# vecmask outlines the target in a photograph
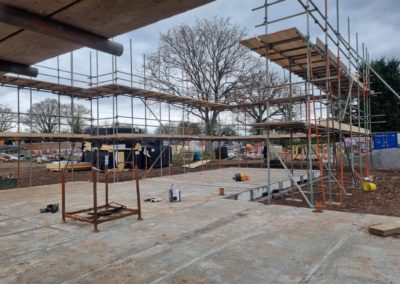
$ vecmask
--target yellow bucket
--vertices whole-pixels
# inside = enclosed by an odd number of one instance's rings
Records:
[[[369,192],[371,192],[376,191],[377,187],[376,188],[376,184],[369,182],[364,182],[363,185],[363,190]]]

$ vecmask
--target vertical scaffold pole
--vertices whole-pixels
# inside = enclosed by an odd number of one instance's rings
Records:
[[[117,152],[115,148],[115,140],[113,137],[112,142],[112,161],[109,161],[109,163],[112,163],[113,175],[113,183],[115,183],[116,179],[115,172],[116,174],[116,167],[115,169],[116,163],[115,164],[116,158],[116,156]],[[116,119],[116,115],[115,110],[116,112],[115,104],[115,100],[116,96],[114,94],[112,97],[112,110],[113,108],[112,115],[113,115],[112,119],[113,123],[112,122],[113,135],[117,134],[116,133],[116,122],[115,117]]]
[[[349,107],[350,111],[349,115],[350,117],[350,122],[349,120],[350,128],[350,150],[351,158],[350,163],[352,174],[352,184],[355,185],[354,170],[354,156],[353,135],[353,109],[352,94],[352,90],[349,90],[349,91],[351,98],[350,100],[351,102]],[[348,64],[349,74],[351,74],[352,64],[351,58],[352,58],[351,50],[350,46],[351,42],[351,34],[350,17],[348,17],[348,52],[349,60]],[[351,89],[352,87],[352,83],[351,85],[352,78],[349,78],[349,83]],[[347,147],[344,148],[347,149]]]
[[[93,100],[91,97],[90,102],[90,133],[93,134],[94,123],[93,110]],[[89,65],[90,63],[89,76],[90,80],[89,81],[89,86],[92,87],[93,85],[93,78],[92,61],[92,54],[93,53],[89,52]],[[92,149],[89,150],[92,151]]]
[[[73,52],[71,52],[70,55],[70,74],[71,86],[74,86],[74,59]],[[73,96],[71,96],[71,130],[72,136],[74,133],[75,124],[74,117],[74,105]],[[71,163],[71,177],[72,183],[74,180],[74,163]],[[71,144],[71,158],[73,158],[73,152],[74,148],[73,145],[75,144]]]
[[[29,185],[31,188],[32,184],[32,147],[32,137],[30,137],[30,159],[29,174]],[[31,111],[29,114],[30,122],[29,126],[30,130],[30,136],[31,136],[33,130],[32,113]],[[29,93],[30,103],[30,108],[28,109],[32,109],[32,90],[30,87]],[[59,148],[60,146],[60,141],[59,143]],[[59,154],[60,156],[60,151]],[[59,159],[60,161],[60,158]]]
[[[97,124],[96,135],[99,136],[100,120],[99,101],[99,96],[96,100],[97,107],[96,110],[97,120]],[[99,61],[98,52],[96,49],[96,86],[100,85],[99,84]],[[100,150],[101,146],[99,142],[97,145],[96,164],[99,169],[100,161]],[[96,175],[95,177],[97,182],[99,182],[99,175]]]
[[[74,117],[74,98],[75,97],[71,96],[71,128],[72,136],[74,133],[75,124]],[[71,175],[72,183],[74,180],[74,164],[72,161],[71,166]],[[72,154],[71,152],[71,157],[73,157],[74,153],[73,154],[74,148],[74,144],[70,144],[72,145],[71,148]]]
[[[338,88],[337,92],[338,92],[337,96],[340,104],[341,96],[341,59],[340,53],[341,55],[340,44],[340,23],[339,4],[339,0],[336,0],[336,21],[337,27],[336,34],[337,56],[337,66]],[[340,182],[339,189],[339,194],[341,199],[342,188],[344,188],[344,179],[343,158],[343,154],[341,145],[342,139],[342,124],[340,119],[338,119],[339,123],[339,178]],[[336,141],[335,139],[335,143],[336,145]],[[339,114],[340,116],[340,111]]]
[[[60,98],[60,94],[58,94],[58,133],[61,133],[61,115]],[[61,142],[59,139],[58,144],[58,158],[59,170],[61,170]],[[57,56],[57,83],[60,84],[60,67],[59,56]],[[32,122],[32,119],[31,120]]]
[[[161,138],[159,142],[160,144],[160,175],[162,178],[163,174],[163,156],[164,152],[163,151],[163,146],[164,144]],[[159,105],[159,116],[160,114],[159,123],[159,127],[160,129],[164,128],[163,124],[161,123],[163,122],[162,115],[162,103],[160,100]],[[160,79],[161,77],[161,67],[159,66],[158,71],[158,75]],[[161,89],[161,85],[159,81],[158,87],[159,91]],[[161,60],[161,54],[159,51],[159,60]],[[170,131],[168,127],[167,133],[168,132]]]
[[[370,98],[369,94],[370,86],[370,70],[369,66],[370,66],[368,49],[366,47],[365,58],[367,63],[366,66],[366,78],[365,103],[366,107],[365,120],[365,125],[366,147],[366,177],[369,177],[371,173],[370,170],[370,130],[369,132],[370,126]]]
[[[146,56],[147,55],[143,54],[143,86],[145,90],[146,88]]]
[[[362,154],[361,156],[362,149],[362,145],[361,140],[362,142],[361,125],[361,105],[360,88],[361,87],[357,86],[357,113],[358,133],[358,139],[357,144],[358,142],[359,168],[359,174],[361,178],[362,176]],[[359,65],[359,55],[358,57],[359,51],[359,40],[358,33],[356,33],[356,54],[357,52],[356,63],[358,67]],[[361,67],[359,67],[358,73],[362,73]],[[358,81],[360,77],[361,79],[361,74],[358,74]]]
[[[311,65],[310,42],[310,9],[309,0],[307,0],[305,10],[306,8],[306,25],[307,33],[306,37],[307,43],[307,72],[306,85],[307,103],[306,112],[307,122],[308,132],[307,130],[308,146],[307,156],[308,164],[308,181],[310,193],[310,199],[311,207],[314,207],[314,188],[313,175],[312,146],[311,120],[311,91],[310,93],[311,85]]]
[[[327,139],[328,173],[328,189],[329,203],[333,202],[332,201],[332,154],[331,131],[329,128],[329,123],[332,113],[330,112],[332,105],[332,95],[330,85],[331,87],[330,76],[330,67],[329,58],[327,55],[326,60],[326,89],[328,93],[327,104]],[[325,17],[324,26],[325,32],[324,30],[325,36],[325,54],[328,54],[328,0],[325,0]]]
[[[17,164],[17,185],[20,186],[20,147],[21,143],[20,139],[18,139],[17,150],[17,159],[18,157]],[[17,128],[18,134],[20,131],[20,87],[18,87],[17,90]]]
[[[292,177],[294,174],[294,162],[293,143],[293,133],[291,130],[290,135],[290,159],[291,163],[290,166],[290,170]],[[289,59],[289,75],[288,73],[289,79],[289,96],[291,99],[292,95],[292,61],[293,60]],[[292,121],[293,117],[292,118],[293,107],[290,103],[289,106],[289,121]],[[291,180],[291,187],[294,188],[294,182],[295,181]],[[294,197],[294,193],[292,189],[292,200]]]
[[[366,91],[367,85],[366,87],[367,77],[366,68],[367,70],[366,62],[365,45],[366,44],[362,43],[362,55],[363,69],[362,67],[363,73],[363,119],[364,135],[363,140],[366,146],[367,146],[366,130],[367,126],[367,120],[366,116],[367,112],[366,106],[367,102],[366,97]],[[367,147],[366,147],[365,152],[365,162],[366,172],[366,176],[368,176],[368,164],[367,166],[368,160],[367,162],[368,155],[368,151]]]
[[[133,49],[132,44],[132,40],[131,38],[129,42],[130,56],[130,83],[131,89],[133,86],[133,53],[132,55]],[[131,111],[131,125],[132,135],[134,132],[134,121],[133,104],[133,96],[130,97]],[[132,154],[133,156],[133,151]]]
[[[370,81],[371,73],[371,68],[368,68],[368,113],[369,117],[368,122],[368,139],[369,147],[368,145],[370,160],[370,168],[371,172],[373,170],[372,143],[372,117],[371,100],[369,92],[370,92],[371,88],[371,79]],[[371,63],[370,60],[369,52],[368,55],[368,65],[369,67]],[[372,172],[369,173],[372,175]]]
[[[170,177],[171,173],[171,155],[172,157],[171,150],[171,139],[169,139],[169,143],[168,148],[169,146],[168,155],[168,174]],[[172,104],[168,103],[168,127],[169,131],[172,131],[171,124],[171,105]]]
[[[270,160],[270,153],[271,149],[268,147],[273,145],[271,144],[270,143],[270,130],[268,126],[267,128],[267,175],[268,197],[268,204],[272,203],[271,202],[272,193],[271,186],[271,181]],[[270,85],[269,78],[269,68],[268,51],[268,47],[269,46],[265,45],[265,50],[266,54],[265,59],[265,64],[266,76],[265,81],[267,92],[267,122],[269,122],[269,118],[270,114],[269,109],[269,83]],[[265,34],[268,34],[269,31],[268,26],[268,0],[265,0],[265,9],[264,7],[265,15],[264,19],[265,27]]]

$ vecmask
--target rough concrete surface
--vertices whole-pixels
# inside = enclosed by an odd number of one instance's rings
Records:
[[[263,182],[266,176],[265,169],[249,169],[248,173],[253,183],[237,183],[231,180],[233,174],[244,169],[227,168],[213,171],[141,180],[142,199],[160,196],[164,201],[157,203],[143,203],[143,220],[139,221],[133,216],[99,225],[100,233],[92,233],[92,225],[70,220],[64,225],[59,214],[40,214],[38,210],[49,203],[60,202],[60,185],[54,185],[0,191],[0,283],[7,283],[332,283],[398,283],[400,276],[400,239],[375,237],[367,232],[367,225],[383,222],[399,221],[400,218],[328,211],[317,215],[309,209],[274,205],[268,206],[253,202],[242,202],[218,197],[218,188],[224,185],[228,194],[254,187]],[[67,210],[89,207],[92,199],[90,182],[67,183]],[[134,182],[110,184],[110,200],[135,207]],[[183,201],[179,203],[168,203],[168,187],[174,182],[182,191]],[[278,181],[286,178],[282,171],[276,169],[271,176]],[[103,201],[102,185],[99,185],[99,199]]]

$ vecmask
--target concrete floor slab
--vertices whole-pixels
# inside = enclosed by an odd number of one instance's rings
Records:
[[[250,174],[251,182],[238,183],[230,179],[238,169],[232,168],[183,175],[146,179],[140,183],[142,198],[161,197],[164,201],[157,203],[142,203],[144,220],[138,221],[135,216],[101,224],[99,233],[92,233],[92,225],[70,220],[65,224],[61,223],[60,214],[40,214],[39,209],[50,203],[60,202],[60,185],[55,185],[0,191],[0,283],[111,283],[294,283],[396,283],[400,277],[400,239],[371,236],[367,231],[368,224],[400,220],[392,217],[326,211],[321,214],[315,214],[309,209],[274,205],[268,206],[252,202],[242,202],[218,197],[218,188],[224,186],[227,192],[232,194],[265,184],[266,172],[262,169],[239,169]],[[89,207],[92,199],[91,183],[86,182],[67,183],[67,205],[69,210]],[[136,202],[133,182],[110,184],[111,200],[134,207]],[[183,201],[179,203],[168,203],[168,188],[173,182],[182,190]],[[282,170],[276,170],[272,176],[277,181],[287,178]],[[99,184],[99,199],[103,199],[102,188]]]

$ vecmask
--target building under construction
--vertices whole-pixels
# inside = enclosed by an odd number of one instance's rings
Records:
[[[331,21],[328,14],[330,1],[301,0],[293,1],[301,12],[274,19],[273,9],[284,9],[289,1],[266,1],[252,11],[264,11],[264,22],[259,25],[260,36],[238,39],[250,52],[265,59],[265,90],[284,89],[288,96],[277,98],[266,98],[255,103],[248,100],[227,104],[174,95],[165,89],[157,88],[147,75],[134,73],[133,40],[125,47],[110,38],[214,1],[139,1],[102,1],[44,1],[32,3],[28,1],[3,1],[0,5],[0,88],[11,90],[17,98],[17,111],[13,112],[14,129],[0,133],[0,138],[14,145],[11,153],[0,155],[3,187],[17,187],[0,192],[0,235],[2,246],[0,278],[4,283],[25,282],[241,282],[372,282],[395,283],[398,278],[399,242],[370,235],[367,227],[378,224],[377,234],[400,233],[397,217],[364,214],[344,213],[347,199],[353,197],[355,191],[363,193],[376,190],[372,157],[371,97],[377,96],[370,82],[371,75],[379,78],[396,97],[400,96],[371,66],[369,52],[359,40],[351,37],[350,18],[345,32],[339,29],[340,1],[335,0],[337,20]],[[38,95],[58,100],[52,116],[54,132],[38,133],[34,129],[32,112],[22,111],[22,105],[31,110]],[[247,110],[262,105],[269,111],[273,107],[286,107],[289,111],[286,119],[269,116],[263,123],[234,122],[228,126],[235,130],[235,136],[223,136],[224,120],[246,114]],[[193,131],[193,109],[218,110],[218,131],[214,135],[203,135]],[[74,109],[81,100],[89,106],[84,131],[75,131]],[[88,73],[74,69],[74,49],[91,47],[87,57]],[[273,85],[268,80],[272,65],[281,67],[289,79],[283,84]],[[305,31],[296,26],[277,31],[274,25],[282,25],[294,18],[304,20]],[[111,72],[100,73],[101,51],[111,58]],[[121,67],[117,59],[123,52],[129,55],[129,71]],[[60,67],[60,55],[69,52],[69,70]],[[176,81],[183,94],[188,87],[184,75]],[[42,66],[39,62],[54,57],[56,66]],[[61,105],[68,105],[70,116]],[[310,33],[319,28],[318,36]]]

